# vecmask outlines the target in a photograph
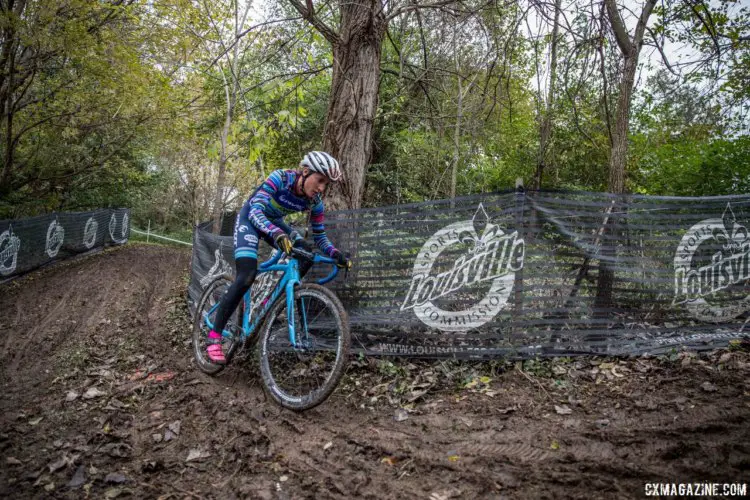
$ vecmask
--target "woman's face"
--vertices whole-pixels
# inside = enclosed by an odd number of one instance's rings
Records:
[[[323,194],[328,186],[329,180],[327,177],[319,173],[315,172],[310,174],[304,182],[303,190],[306,197],[312,198],[317,194]],[[303,170],[303,174],[309,173],[309,169],[307,167]]]

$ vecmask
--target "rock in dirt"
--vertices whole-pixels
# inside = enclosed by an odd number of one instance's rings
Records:
[[[707,392],[714,392],[718,390],[716,386],[707,381],[700,385],[702,389]]]
[[[83,485],[86,481],[87,477],[86,472],[86,468],[84,465],[80,465],[76,470],[71,480],[68,485],[71,488],[78,488]]]
[[[14,457],[7,457],[6,460],[6,464],[11,465],[22,465],[22,462],[16,458]]]
[[[79,396],[78,392],[72,391],[68,391],[66,395],[65,400],[67,402],[72,402],[76,400]]]

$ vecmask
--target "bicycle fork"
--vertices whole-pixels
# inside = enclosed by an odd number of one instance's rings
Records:
[[[288,303],[287,308],[287,321],[289,337],[289,341],[293,348],[301,348],[305,349],[310,347],[307,343],[309,336],[305,307],[304,306],[304,299],[295,300],[294,295],[295,288],[299,286],[299,282],[290,281],[287,285],[286,291]],[[301,332],[297,332],[295,321],[295,311],[299,307],[300,322]]]

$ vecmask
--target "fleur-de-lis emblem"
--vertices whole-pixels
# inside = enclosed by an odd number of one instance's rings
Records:
[[[725,251],[731,252],[742,247],[748,240],[748,231],[746,227],[738,223],[729,203],[722,216],[723,227],[714,229],[712,235],[722,245]]]
[[[489,222],[489,217],[481,203],[480,203],[472,219],[472,229],[461,232],[458,238],[460,242],[469,245],[473,244],[473,248],[470,250],[470,254],[479,254],[485,251],[488,242],[495,236],[497,227]]]

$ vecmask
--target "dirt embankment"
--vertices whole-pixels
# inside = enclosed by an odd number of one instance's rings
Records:
[[[187,314],[184,301],[189,253],[159,246],[129,245],[48,269],[0,287],[1,380],[0,421],[0,496],[18,498],[340,498],[358,496],[369,498],[604,498],[643,497],[646,482],[691,482],[750,483],[750,356],[741,350],[698,355],[683,353],[660,359],[611,360],[584,358],[518,363],[473,363],[355,360],[340,388],[327,403],[302,415],[286,411],[265,400],[250,358],[212,379],[192,367]]]

